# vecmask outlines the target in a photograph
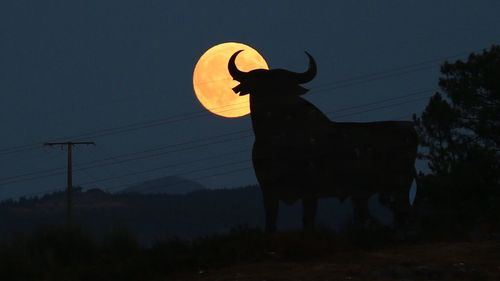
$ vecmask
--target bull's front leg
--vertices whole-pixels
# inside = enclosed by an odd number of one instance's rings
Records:
[[[263,191],[263,201],[265,210],[266,220],[265,231],[269,233],[277,232],[276,231],[277,219],[278,215],[279,205],[279,199],[275,196],[272,194]]]
[[[303,229],[305,230],[309,230],[314,229],[315,223],[315,219],[317,208],[317,198],[304,198],[302,199],[303,209]]]

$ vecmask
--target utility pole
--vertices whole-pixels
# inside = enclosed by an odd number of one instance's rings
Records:
[[[60,145],[62,149],[65,145],[67,148],[67,188],[66,192],[67,202],[67,224],[68,226],[72,225],[72,147],[76,145],[95,145],[95,142],[73,142],[70,141],[66,142],[48,142],[43,144],[46,146],[56,146]]]

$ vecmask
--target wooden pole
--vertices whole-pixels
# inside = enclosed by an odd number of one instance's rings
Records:
[[[66,142],[53,142],[43,144],[49,146],[59,145],[62,147],[67,146],[67,182],[66,199],[67,203],[66,210],[66,223],[69,227],[73,222],[73,204],[72,200],[73,195],[72,194],[73,190],[72,181],[72,147],[75,145],[95,145],[95,142],[73,142],[70,141]]]

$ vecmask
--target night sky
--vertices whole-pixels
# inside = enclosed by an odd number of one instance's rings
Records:
[[[0,200],[14,196],[39,194],[65,187],[66,152],[56,147],[43,147],[45,141],[96,141],[96,146],[80,146],[74,149],[74,185],[117,191],[129,184],[168,175],[178,175],[197,181],[210,188],[228,188],[257,183],[249,160],[252,141],[250,118],[227,119],[206,113],[195,97],[192,87],[192,74],[195,63],[205,50],[216,44],[229,41],[242,42],[255,48],[265,57],[270,67],[302,71],[307,67],[306,50],[314,56],[318,65],[318,75],[307,87],[312,90],[305,96],[336,121],[410,120],[412,113],[421,113],[428,98],[437,88],[440,61],[466,58],[467,54],[500,43],[500,0],[455,1],[136,1],[124,0],[94,1],[40,1],[2,0],[0,6]]]

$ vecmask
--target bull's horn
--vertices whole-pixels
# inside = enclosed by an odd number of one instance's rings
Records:
[[[309,59],[309,65],[308,70],[302,73],[292,73],[295,77],[298,84],[303,84],[308,82],[312,80],[316,75],[317,69],[315,61],[313,57],[307,52],[305,52]]]
[[[237,81],[241,81],[243,80],[246,73],[247,72],[240,71],[237,67],[235,63],[235,60],[238,54],[244,50],[240,50],[236,52],[230,57],[228,64],[228,68],[229,72],[233,79]]]

